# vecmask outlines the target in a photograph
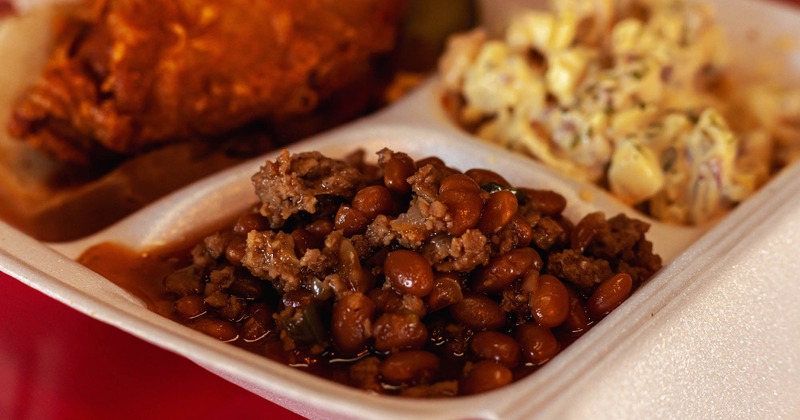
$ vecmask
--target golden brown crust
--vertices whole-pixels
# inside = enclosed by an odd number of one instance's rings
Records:
[[[350,0],[344,3],[327,0],[250,2],[245,0],[186,0],[179,2],[163,0],[94,0],[65,23],[54,52],[40,80],[22,97],[8,125],[11,133],[65,161],[88,163],[92,158],[106,154],[132,154],[158,144],[195,137],[212,137],[256,119],[277,121],[307,114],[328,97],[371,73],[370,60],[375,54],[384,53],[393,48],[402,0]]]

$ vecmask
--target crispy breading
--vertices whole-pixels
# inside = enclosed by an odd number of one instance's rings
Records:
[[[85,164],[108,155],[130,155],[157,145],[192,138],[212,138],[248,122],[262,120],[275,123],[311,113],[320,103],[374,73],[371,67],[374,58],[393,49],[403,0],[311,0],[301,1],[191,0],[92,0],[65,21],[54,51],[41,78],[20,100],[8,125],[10,133],[63,160]]]

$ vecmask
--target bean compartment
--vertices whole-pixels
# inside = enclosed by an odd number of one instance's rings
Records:
[[[537,370],[619,305],[662,266],[646,238],[647,224],[621,215],[609,218],[598,212],[572,222],[562,215],[567,201],[557,192],[513,186],[497,172],[473,168],[462,173],[435,156],[416,161],[406,154],[385,149],[379,152],[376,166],[354,157],[339,161],[314,152],[294,154],[284,152],[252,177],[260,202],[228,228],[209,235],[188,251],[165,254],[151,253],[123,273],[139,273],[138,282],[156,284],[159,295],[154,310],[204,334],[341,383],[378,393],[415,397],[442,397],[477,394],[500,388]],[[81,261],[91,266],[102,259],[93,251]],[[163,265],[161,271],[145,268],[153,260]],[[108,277],[122,275],[114,270],[102,271]]]

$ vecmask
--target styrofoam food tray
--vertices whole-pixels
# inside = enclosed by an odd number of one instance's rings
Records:
[[[230,381],[308,417],[400,418],[655,418],[767,418],[800,416],[800,309],[800,281],[800,165],[791,166],[717,224],[691,228],[672,226],[653,221],[649,236],[667,264],[657,275],[610,315],[535,374],[502,389],[481,395],[443,400],[413,400],[369,394],[324,380],[221,342],[148,311],[136,298],[72,260],[90,245],[110,240],[141,250],[176,241],[237,214],[256,201],[249,178],[273,153],[204,179],[165,198],[95,235],[67,244],[43,244],[0,222],[0,269],[77,310],[190,359]],[[436,155],[457,168],[484,167],[498,171],[515,184],[553,189],[565,195],[570,204],[566,212],[572,219],[599,209],[610,215],[622,212],[644,219],[597,188],[570,181],[530,160],[475,140],[452,125],[439,107],[437,82],[433,78],[409,97],[379,114],[292,146],[290,151],[315,150],[338,157],[359,146],[371,152],[387,147],[421,157]],[[800,15],[781,6],[739,0],[726,2],[718,15],[725,25],[738,31],[758,30],[762,37],[737,37],[741,42],[762,43],[778,34],[800,36]],[[582,201],[582,190],[591,191],[592,201]]]

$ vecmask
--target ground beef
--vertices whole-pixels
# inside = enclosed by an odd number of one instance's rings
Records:
[[[437,234],[446,232],[447,227],[447,223],[445,219],[447,215],[447,208],[438,201],[433,201],[432,203],[421,197],[417,196],[412,199],[407,211],[401,214],[395,219],[389,222],[390,228],[400,245],[409,248],[419,248],[428,239]]]
[[[607,220],[602,213],[593,213],[584,217],[576,226],[572,233],[571,249],[551,254],[548,259],[547,268],[549,273],[572,283],[581,290],[589,291],[597,284],[608,278],[614,273],[627,273],[637,285],[655,273],[661,266],[661,258],[653,252],[652,243],[646,240],[645,235],[649,229],[649,225],[641,221],[620,214]]]
[[[272,281],[278,290],[287,292],[298,289],[301,284],[301,264],[294,251],[294,241],[292,236],[280,231],[276,232],[268,231],[251,231],[247,236],[247,251],[241,262],[255,276]]]
[[[359,187],[363,185],[363,177],[360,171],[344,162],[328,158],[317,152],[308,152],[291,155],[285,148],[275,162],[267,162],[252,178],[256,193],[261,200],[260,213],[268,219],[270,228],[280,228],[290,216],[301,211],[315,213],[319,195],[328,195],[341,197],[347,200],[351,199]]]
[[[421,251],[439,272],[468,272],[487,263],[492,252],[487,239],[479,230],[471,229],[459,237],[455,237],[448,235],[441,235],[430,240],[426,245],[421,248]]]
[[[417,196],[429,203],[433,202],[437,200],[440,183],[447,175],[448,171],[438,166],[428,164],[418,169],[417,171],[409,180],[412,190]]]
[[[234,266],[225,266],[223,267],[212,271],[209,275],[209,280],[206,284],[206,291],[213,290],[219,291],[220,290],[226,290],[236,281],[236,277],[234,274]]]
[[[387,247],[394,241],[397,236],[390,225],[391,219],[385,215],[379,215],[368,227],[365,235],[368,242],[372,247]]]
[[[215,233],[206,237],[203,241],[202,245],[198,245],[193,251],[192,253],[195,265],[202,266],[206,266],[210,264],[215,260],[221,257],[227,248],[232,238],[232,234],[225,232],[227,233]]]
[[[635,284],[640,284],[657,272],[662,265],[661,257],[653,252],[653,244],[645,240],[639,240],[632,249],[625,253],[617,268],[618,272],[624,272],[630,274]]]
[[[554,253],[549,256],[547,264],[547,272],[561,279],[572,283],[584,290],[589,290],[597,284],[609,278],[613,273],[608,261],[585,256],[576,250],[568,249],[561,252]]]
[[[643,239],[644,235],[649,229],[649,225],[639,220],[629,218],[622,213],[609,219],[599,227],[594,235],[592,242],[586,251],[590,254],[600,258],[611,259],[616,259],[623,258],[623,253],[630,253],[635,247],[638,242]],[[635,258],[633,255],[626,255],[628,260]]]
[[[545,251],[551,249],[557,243],[564,232],[564,228],[557,221],[550,217],[540,217],[533,228],[533,243],[540,249]]]

